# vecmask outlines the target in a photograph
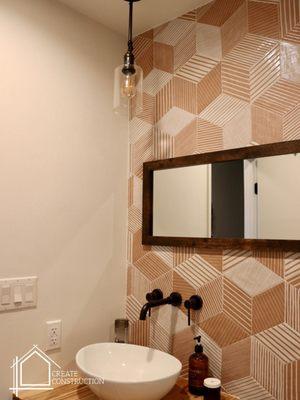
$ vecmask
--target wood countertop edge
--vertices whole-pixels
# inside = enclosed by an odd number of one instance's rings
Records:
[[[63,385],[48,391],[24,396],[21,395],[17,398],[14,394],[12,397],[13,400],[80,400],[98,400],[98,397],[92,393],[88,386],[84,385]],[[171,392],[161,400],[185,400],[196,399],[201,400],[204,398],[200,396],[194,396],[188,393],[187,386],[187,381],[183,379],[179,379],[178,382]],[[238,400],[238,398],[234,396],[222,392],[222,400]]]

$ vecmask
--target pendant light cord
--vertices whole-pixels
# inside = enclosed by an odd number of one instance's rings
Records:
[[[131,0],[129,3],[129,21],[128,38],[128,51],[132,53],[133,51],[133,42],[132,38],[133,22],[133,1]]]

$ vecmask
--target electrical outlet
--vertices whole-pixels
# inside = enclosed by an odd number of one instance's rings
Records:
[[[60,320],[57,320],[53,321],[48,321],[46,322],[47,326],[47,343],[46,350],[51,350],[58,349],[61,347],[62,333],[62,321]]]

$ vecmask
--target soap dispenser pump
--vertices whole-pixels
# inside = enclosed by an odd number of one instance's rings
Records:
[[[196,341],[195,352],[190,356],[189,361],[189,390],[191,394],[198,395],[204,395],[204,381],[208,376],[209,363],[208,358],[203,352],[203,347],[201,343],[201,336],[198,336],[193,339]]]

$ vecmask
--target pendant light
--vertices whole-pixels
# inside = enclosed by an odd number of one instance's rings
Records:
[[[126,0],[129,4],[129,18],[128,41],[128,48],[126,53],[124,56],[124,64],[115,69],[114,92],[114,103],[113,107],[115,112],[119,114],[127,115],[130,108],[131,114],[135,114],[141,111],[143,106],[143,70],[135,64],[135,62],[132,33],[133,27],[133,3],[141,0]]]

